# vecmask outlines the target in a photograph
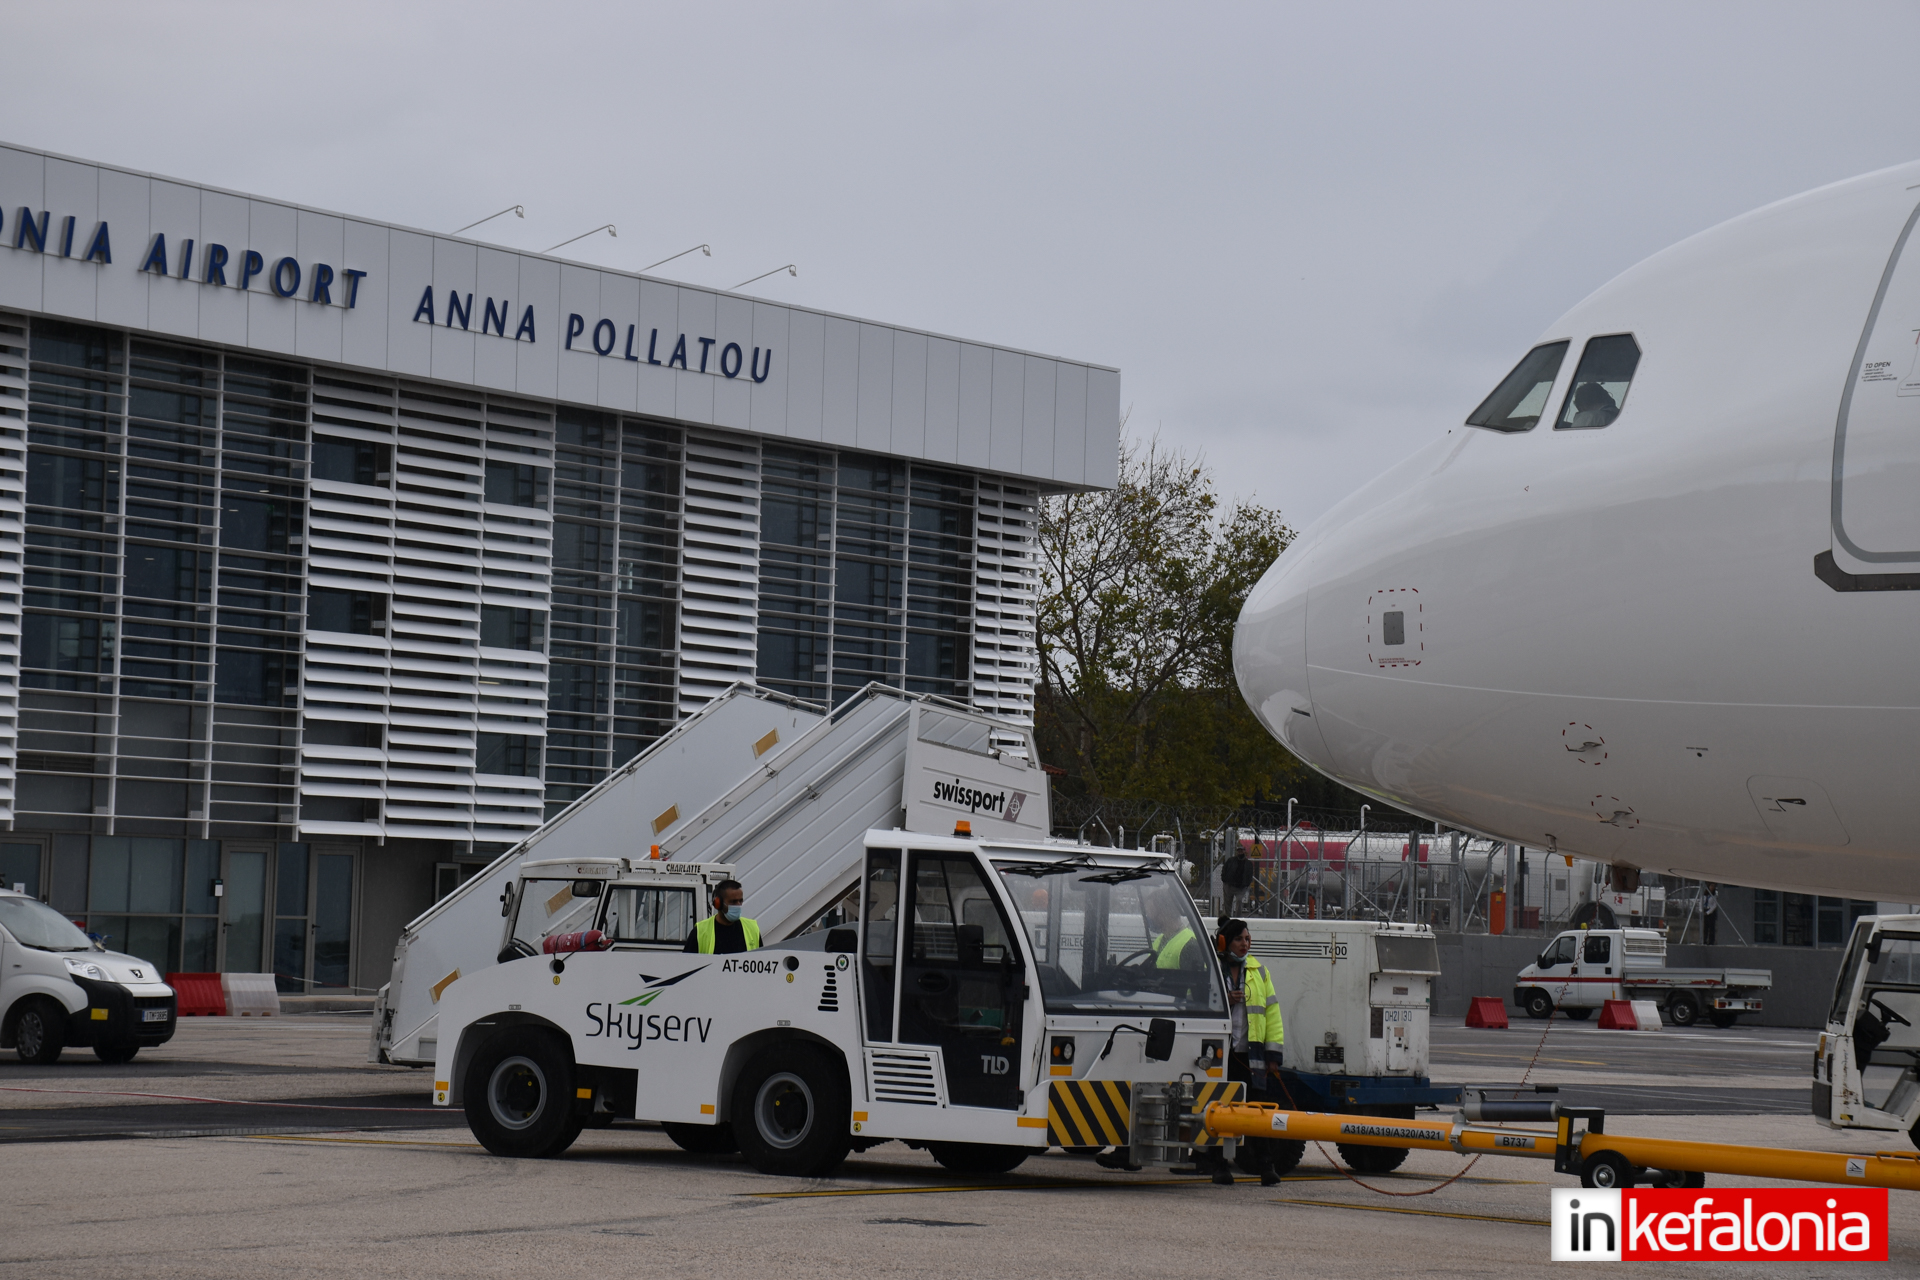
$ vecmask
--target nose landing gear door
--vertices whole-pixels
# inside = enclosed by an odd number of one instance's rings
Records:
[[[995,893],[977,859],[971,853],[910,851],[909,896],[900,980],[899,1041],[941,1047],[950,1101],[955,1105],[1015,1109],[1021,1101],[1022,1032],[1024,976],[1019,953]]]

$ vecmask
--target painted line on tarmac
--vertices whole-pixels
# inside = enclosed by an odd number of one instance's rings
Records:
[[[310,1110],[372,1112],[447,1112],[447,1108],[429,1106],[417,1107],[360,1106],[255,1100],[240,1100],[146,1092],[13,1086],[0,1086],[0,1091],[51,1094],[139,1098],[212,1104]]]
[[[1211,1186],[1210,1180],[1199,1177],[1173,1179],[1119,1181],[1085,1180],[1033,1183],[856,1188],[803,1191],[737,1193],[745,1197],[780,1199],[825,1198],[885,1195],[964,1193],[994,1191],[1037,1191],[1083,1189],[1122,1189],[1171,1186]],[[1308,1175],[1284,1178],[1285,1181],[1339,1181],[1339,1175]],[[1241,1177],[1237,1182],[1258,1184],[1258,1177]]]
[[[1284,1204],[1389,1213],[1542,1227],[1552,1226],[1549,1220],[1417,1209],[1394,1206],[1347,1203],[1291,1198],[1278,1198],[1273,1202]]]
[[[354,1145],[416,1146],[479,1149],[482,1144],[476,1143],[444,1142],[425,1140],[405,1140],[348,1138],[325,1136],[313,1136],[294,1133],[252,1133],[241,1136],[253,1141],[317,1142]]]
[[[1522,1060],[1530,1060],[1528,1055],[1524,1051],[1513,1053],[1496,1053],[1476,1052],[1456,1049],[1450,1051],[1453,1055],[1465,1057]],[[1606,1066],[1617,1065],[1601,1061],[1545,1057],[1541,1057],[1537,1061],[1564,1064]]]

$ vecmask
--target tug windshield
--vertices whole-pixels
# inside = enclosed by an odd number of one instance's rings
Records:
[[[1098,866],[1078,861],[1042,862],[998,861],[996,866],[1031,940],[1041,988],[1048,1012],[1133,1016],[1223,1016],[1226,1007],[1212,941],[1183,885],[1168,871]]]

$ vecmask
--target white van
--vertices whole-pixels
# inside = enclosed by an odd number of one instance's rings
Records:
[[[177,1016],[175,993],[153,964],[134,956],[102,950],[60,912],[26,894],[0,890],[0,1048],[14,1048],[24,1062],[53,1064],[66,1047],[90,1046],[102,1061],[118,1064],[132,1060],[141,1048],[162,1045],[174,1035]]]

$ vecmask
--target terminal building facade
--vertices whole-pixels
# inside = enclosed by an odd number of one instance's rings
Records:
[[[830,704],[872,681],[940,695],[1022,722],[1032,717],[1036,521],[1042,495],[1114,484],[1118,452],[1118,371],[554,259],[4,145],[0,149],[0,884],[24,886],[124,949],[173,971],[275,971],[284,991],[377,987],[403,923],[735,681],[748,680]]]

